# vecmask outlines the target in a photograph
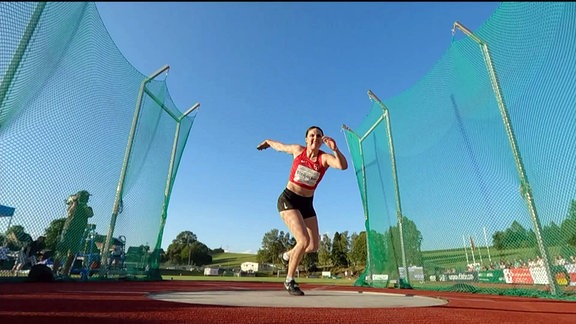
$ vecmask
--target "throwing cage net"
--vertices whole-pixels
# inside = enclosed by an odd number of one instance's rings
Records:
[[[576,290],[576,114],[576,4],[566,2],[510,3],[504,2],[478,30],[472,32],[465,27],[465,22],[454,22],[452,45],[424,78],[398,96],[382,101],[370,92],[371,107],[366,118],[355,128],[343,127],[357,177],[365,214],[368,257],[366,268],[355,285],[410,287],[426,289],[469,291],[493,294],[544,296],[571,298]]]
[[[151,75],[140,74],[122,55],[107,32],[94,3],[24,2],[2,2],[0,6],[0,189],[0,223],[3,227],[0,244],[10,256],[16,256],[23,247],[40,236],[45,236],[44,254],[33,261],[52,266],[58,252],[74,255],[68,274],[85,278],[120,277],[158,279],[162,237],[171,190],[195,115],[196,104],[182,115],[170,96],[165,79],[166,65]],[[12,272],[12,264],[6,261],[0,270],[0,276],[6,278],[23,274]],[[18,256],[8,260],[18,262]]]

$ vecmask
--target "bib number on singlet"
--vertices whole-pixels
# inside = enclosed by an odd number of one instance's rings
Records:
[[[311,169],[301,165],[299,165],[296,170],[294,177],[294,181],[308,186],[314,187],[316,184],[320,176],[320,172]]]

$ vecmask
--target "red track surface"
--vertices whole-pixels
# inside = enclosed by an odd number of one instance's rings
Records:
[[[408,323],[576,323],[576,302],[529,298],[483,295],[478,294],[412,290],[364,288],[344,286],[320,286],[330,290],[358,290],[437,297],[449,300],[445,306],[398,308],[351,308],[290,308],[214,306],[168,302],[148,298],[148,293],[187,291],[207,291],[241,289],[261,290],[282,289],[279,283],[191,281],[162,281],[158,282],[64,282],[42,283],[0,283],[0,323],[220,323]],[[319,287],[319,285],[301,284],[303,290]]]

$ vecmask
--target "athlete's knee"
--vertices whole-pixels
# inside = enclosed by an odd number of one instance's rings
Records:
[[[319,240],[320,242],[319,236],[315,237],[316,236],[312,235],[307,246],[306,251],[308,253],[313,253],[318,251],[319,245]]]
[[[316,242],[312,241],[310,241],[310,242],[307,246],[305,252],[308,253],[312,253],[317,252],[318,248],[318,244]]]
[[[301,250],[305,252],[308,252],[308,247],[310,243],[311,242],[309,237],[307,236],[300,238],[300,240],[297,240],[297,242],[295,248],[299,248]]]

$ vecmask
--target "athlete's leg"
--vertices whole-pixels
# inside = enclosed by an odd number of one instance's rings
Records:
[[[307,218],[303,220],[306,225],[308,234],[310,239],[308,245],[306,246],[305,253],[312,253],[317,251],[319,246],[320,238],[319,229],[316,215],[315,216]],[[293,248],[285,252],[289,258],[283,260],[288,261],[291,255]],[[283,255],[281,257],[285,258]]]
[[[316,252],[318,250],[320,238],[318,223],[317,218],[318,217],[315,216],[304,219],[307,229],[310,240],[305,250],[306,253]]]
[[[310,242],[310,235],[306,224],[298,210],[294,209],[291,209],[280,212],[280,214],[296,241],[296,245],[290,250],[290,256],[288,266],[287,277],[291,277],[294,278],[295,272],[301,261]]]

